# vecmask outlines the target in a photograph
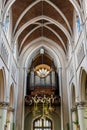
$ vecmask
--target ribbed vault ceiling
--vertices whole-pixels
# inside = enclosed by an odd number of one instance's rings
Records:
[[[72,35],[73,29],[72,31],[73,25],[73,15],[74,7],[70,1],[71,0],[16,0],[12,6],[12,14],[13,30],[13,34],[16,42],[17,39],[18,43],[18,46],[20,54],[22,50],[32,41],[38,38],[42,37],[42,40],[44,37],[53,41],[57,43],[66,53],[67,47],[67,42]],[[77,2],[79,6],[79,1],[77,1]],[[8,1],[9,0],[5,1],[8,2]]]

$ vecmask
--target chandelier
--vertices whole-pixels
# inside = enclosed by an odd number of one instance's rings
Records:
[[[32,110],[34,117],[36,113],[37,115],[38,111],[40,111],[39,107],[40,108],[41,106],[42,110],[42,115],[41,116],[43,117],[48,114],[50,113],[48,112],[53,112],[54,110],[54,106],[52,105],[56,102],[54,101],[58,101],[58,97],[57,96],[49,95],[50,96],[46,95],[42,95],[44,96],[40,95],[42,96],[37,95],[33,96],[25,96],[25,103],[30,106],[33,106],[33,110]]]
[[[42,78],[47,76],[49,73],[49,71],[47,69],[43,68],[39,69],[38,71],[36,71],[38,75],[38,76],[42,77]]]
[[[41,64],[37,66],[36,65],[35,70],[36,72],[39,77],[43,78],[47,76],[51,71],[51,70],[50,66],[49,66],[45,64]]]
[[[25,96],[25,101],[30,105],[32,105],[34,103],[46,103],[47,102],[49,104],[55,103],[54,102],[57,97],[52,95],[51,96],[47,96],[45,95],[41,96],[35,95],[36,96],[31,96],[27,95],[29,96]]]

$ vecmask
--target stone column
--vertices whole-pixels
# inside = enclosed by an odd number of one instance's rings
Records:
[[[11,107],[9,107],[7,113],[6,126],[7,127],[6,130],[13,130],[13,122],[14,124],[13,120],[14,116],[13,118],[14,113],[14,109]]]
[[[22,68],[24,69],[24,78],[23,87],[24,85],[23,89],[24,93],[23,92],[23,97],[25,97],[27,92],[26,93],[27,88],[26,90],[27,85],[27,81],[26,78],[27,80],[27,75],[28,71],[26,67]],[[24,99],[23,101],[23,105],[22,108],[23,106],[22,111],[22,129],[24,129],[24,113],[25,109],[24,104]]]
[[[60,66],[59,71],[59,92],[60,90],[59,94],[60,92],[61,102],[61,130],[65,129],[64,128],[64,123],[63,114],[64,116],[63,109],[63,103],[62,90],[62,68]]]
[[[5,130],[6,124],[6,119],[7,111],[8,103],[4,102],[1,102],[0,105],[0,130]]]
[[[72,121],[72,130],[79,130],[78,127],[78,117],[77,108],[75,107],[71,109],[71,113]]]
[[[77,104],[78,114],[78,119],[80,127],[80,130],[87,130],[87,106],[84,102],[80,102]]]

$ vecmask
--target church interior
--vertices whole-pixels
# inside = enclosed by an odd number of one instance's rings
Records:
[[[87,0],[0,0],[0,130],[87,130]]]

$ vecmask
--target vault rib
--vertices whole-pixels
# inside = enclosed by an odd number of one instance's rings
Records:
[[[14,41],[16,42],[18,38],[22,31],[30,25],[36,22],[36,21],[44,19],[45,20],[49,21],[55,25],[59,28],[62,30],[60,31],[63,31],[67,38],[70,42],[68,43],[71,43],[72,39],[71,41],[71,37],[69,33],[64,27],[64,26],[55,20],[49,17],[42,15],[44,16],[39,16],[35,18],[32,19],[23,25],[16,33],[14,37]]]

